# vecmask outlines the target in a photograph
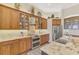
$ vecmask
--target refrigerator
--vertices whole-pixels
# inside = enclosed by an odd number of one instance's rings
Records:
[[[62,35],[62,26],[61,25],[59,26],[52,26],[52,34],[53,36],[52,35],[53,41],[54,41],[59,39]]]

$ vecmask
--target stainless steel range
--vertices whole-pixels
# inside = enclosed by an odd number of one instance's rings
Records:
[[[40,37],[39,35],[32,35],[32,49],[33,49],[40,46],[40,39],[39,41]]]

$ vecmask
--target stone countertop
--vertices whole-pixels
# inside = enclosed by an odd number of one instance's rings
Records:
[[[40,48],[41,50],[42,51],[49,55],[74,55],[79,54],[72,48],[66,47],[65,45],[60,43],[55,42],[51,42],[53,43],[47,44],[45,45]]]
[[[18,39],[31,37],[32,36],[13,36],[11,37],[0,37],[0,42],[12,40]]]
[[[48,34],[50,33],[41,33],[38,35],[43,35]]]

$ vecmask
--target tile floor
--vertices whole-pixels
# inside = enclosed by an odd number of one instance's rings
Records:
[[[41,55],[41,51],[40,48],[36,48],[32,50],[27,53],[27,55]]]

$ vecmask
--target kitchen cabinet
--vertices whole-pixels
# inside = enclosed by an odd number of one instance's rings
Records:
[[[37,29],[47,29],[47,20],[44,18],[36,16],[33,17],[35,18],[31,20],[31,22],[30,26],[34,26],[36,30]]]
[[[18,46],[19,48],[18,44],[18,40],[10,40],[12,41],[8,41],[2,42],[0,44],[0,55],[11,55],[18,54],[19,53],[19,49]]]
[[[21,40],[20,38],[19,46],[20,52],[21,54],[28,51],[32,48],[32,39],[30,38],[22,38]]]
[[[20,16],[20,24],[19,22],[20,26],[20,29],[24,29],[29,30],[29,14],[23,13],[21,13]]]
[[[61,25],[61,20],[62,19],[56,18],[52,20],[52,24],[53,26],[57,26]]]
[[[19,44],[20,53],[26,52],[27,48],[26,43],[27,43],[27,39],[25,38],[23,38],[18,41],[20,41]]]
[[[30,37],[28,38],[27,39],[27,44],[26,42],[27,51],[31,50],[32,48],[32,38]]]
[[[0,5],[0,29],[19,29],[19,18],[20,20],[19,15],[20,17],[20,12],[14,9],[11,9],[11,8]]]
[[[47,29],[47,20],[43,18],[42,17],[41,24],[41,29]]]
[[[10,13],[11,13],[9,8],[1,6],[0,7],[0,29],[10,29],[10,22],[11,18],[10,17]]]
[[[19,24],[20,16],[20,12],[16,10],[10,9],[10,17],[9,15],[10,19],[10,23],[9,26],[10,24],[10,29],[19,29]]]
[[[43,34],[45,35],[41,35],[40,38],[40,45],[42,45],[46,43],[48,43],[49,38],[49,34]]]
[[[19,54],[19,40],[18,39],[10,41],[12,42],[11,44],[11,48],[10,46],[11,50],[10,48],[11,52],[11,55]]]
[[[10,50],[11,46],[11,45],[7,43],[3,43],[1,44],[0,45],[0,55],[10,55],[11,54],[10,52],[11,48]]]
[[[0,5],[0,29],[24,29],[29,30],[29,26],[34,26],[35,29],[47,29],[47,20],[44,18],[31,14],[25,12],[12,8],[2,5]]]
[[[32,41],[31,37],[27,38],[23,38],[12,40],[1,42],[0,43],[0,55],[13,55],[22,54],[28,52],[31,48],[32,50]]]

